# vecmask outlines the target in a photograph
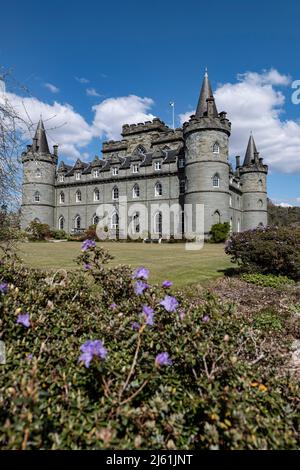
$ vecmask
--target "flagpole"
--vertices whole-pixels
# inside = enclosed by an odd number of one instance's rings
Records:
[[[170,101],[170,103],[169,103],[172,108],[172,117],[173,131],[175,131],[175,103],[174,101]]]

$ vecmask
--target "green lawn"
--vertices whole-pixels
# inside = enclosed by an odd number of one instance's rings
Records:
[[[181,287],[195,283],[202,283],[210,280],[222,275],[222,270],[232,266],[229,257],[225,255],[223,245],[206,244],[202,250],[196,251],[188,251],[184,249],[184,244],[151,244],[106,242],[102,245],[115,257],[112,264],[127,264],[134,267],[143,265],[149,268],[151,272],[151,280],[154,282],[160,282],[166,279],[171,279],[176,287]],[[34,243],[24,243],[20,245],[21,256],[26,264],[35,267],[50,269],[64,268],[68,269],[77,267],[74,259],[80,252],[81,244],[77,242],[44,243]]]

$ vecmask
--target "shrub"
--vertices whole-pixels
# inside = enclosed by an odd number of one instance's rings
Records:
[[[32,221],[26,231],[30,234],[29,235],[30,240],[34,241],[43,240],[50,237],[51,235],[51,231],[49,225],[40,223],[36,221]]]
[[[106,268],[111,256],[90,239],[84,243],[78,261],[85,271],[48,273],[24,267],[10,254],[0,266],[0,339],[6,343],[7,363],[1,366],[0,385],[1,408],[0,413],[0,448],[5,449],[192,449],[297,449],[299,441],[299,385],[282,371],[276,372],[281,363],[274,351],[265,350],[262,358],[258,347],[269,335],[264,328],[255,329],[253,322],[243,317],[230,305],[225,304],[209,293],[195,299],[178,292],[171,294],[170,289],[151,285],[145,267],[133,272],[127,267]]]
[[[290,285],[294,285],[295,281],[291,279],[286,276],[282,276],[278,275],[279,276],[271,275],[267,275],[256,273],[250,274],[252,273],[246,273],[242,274],[241,279],[249,283],[264,287],[280,288],[283,287]]]
[[[210,232],[211,236],[210,241],[214,243],[218,243],[225,242],[228,236],[230,230],[230,226],[229,223],[225,222],[226,223],[218,223],[213,225]]]
[[[97,232],[96,234],[96,229],[97,225],[92,225],[87,229],[86,230],[84,234],[84,239],[88,239],[97,240],[98,242]]]
[[[63,230],[51,230],[50,235],[53,238],[59,240],[66,239],[67,237],[67,235],[65,231]]]
[[[277,228],[269,227],[250,230],[232,235],[228,241],[225,248],[225,252],[231,256],[233,262],[238,263],[244,271],[286,276],[295,280],[300,279],[300,230],[285,228]]]

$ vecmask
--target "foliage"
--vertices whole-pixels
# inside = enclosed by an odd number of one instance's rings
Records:
[[[275,226],[284,227],[291,226],[296,227],[300,227],[300,207],[296,206],[292,207],[283,207],[273,204],[269,199],[268,204],[268,222],[270,226]]]
[[[283,323],[282,320],[276,311],[270,310],[264,310],[255,315],[254,320],[254,324],[256,328],[265,329],[263,330],[270,331],[281,331],[283,327]]]
[[[44,240],[51,237],[51,232],[50,228],[48,224],[44,224],[35,220],[30,223],[28,228],[27,229],[28,234],[29,234],[28,238],[32,241],[37,241]]]
[[[294,285],[295,281],[285,276],[266,275],[257,273],[245,273],[241,275],[241,279],[249,283],[264,287],[279,288],[284,287],[288,285]]]
[[[218,243],[225,242],[229,234],[230,228],[230,226],[228,222],[224,222],[226,223],[219,223],[212,225],[210,233],[211,235],[210,241],[214,243]]]
[[[50,233],[50,237],[58,240],[67,239],[67,235],[65,231],[63,230],[51,230]]]
[[[98,235],[97,237],[96,229],[97,225],[92,225],[87,229],[86,230],[84,234],[84,239],[87,239],[98,240]]]
[[[286,276],[295,280],[300,279],[300,229],[269,227],[265,227],[234,234],[230,238],[225,247],[225,252],[231,256],[232,261],[238,263],[245,271]]]
[[[151,286],[147,269],[141,268],[134,273],[127,267],[106,268],[111,255],[90,240],[84,243],[78,261],[84,270],[68,273],[62,270],[52,275],[25,267],[9,252],[0,267],[0,310],[0,339],[6,343],[7,360],[0,377],[0,445],[2,449],[207,449],[297,449],[299,441],[299,386],[277,369],[283,365],[274,350],[264,350],[264,356],[260,357],[260,344],[264,344],[266,331],[240,315],[231,305],[220,302],[216,297],[208,293],[195,298],[178,292],[172,295],[169,287]],[[19,318],[27,314],[26,321]]]

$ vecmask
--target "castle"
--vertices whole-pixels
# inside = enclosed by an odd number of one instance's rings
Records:
[[[267,193],[266,184],[268,169],[259,155],[251,133],[243,162],[237,157],[234,171],[228,160],[231,125],[224,111],[218,113],[207,72],[205,72],[196,112],[181,128],[172,129],[159,119],[131,125],[125,124],[122,128],[122,140],[103,142],[101,159],[97,155],[89,164],[78,159],[72,167],[62,161],[58,164],[58,145],[53,146],[53,152],[50,152],[42,119],[38,124],[33,142],[22,155],[23,173],[22,228],[26,228],[32,220],[37,220],[56,229],[62,229],[69,233],[79,232],[99,222],[98,207],[109,203],[115,208],[108,223],[111,229],[117,229],[120,223],[119,200],[126,195],[128,207],[137,203],[147,208],[158,203],[170,206],[176,202],[183,208],[186,203],[194,207],[198,204],[204,204],[204,233],[208,237],[212,225],[221,222],[229,222],[232,233],[267,225]],[[158,209],[154,214],[150,209],[147,213],[151,236],[164,237],[162,214]],[[140,232],[139,211],[131,214],[135,234]],[[185,230],[183,221],[171,225],[171,236]]]

